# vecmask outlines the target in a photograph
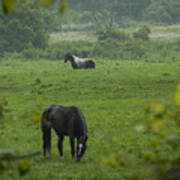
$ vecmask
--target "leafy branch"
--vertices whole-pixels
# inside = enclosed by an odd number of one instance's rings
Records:
[[[2,0],[1,4],[4,14],[7,14],[11,12],[18,4],[19,3],[21,3],[21,0]],[[39,4],[45,7],[49,7],[50,6],[56,1],[58,0],[37,0],[33,3],[35,4]],[[59,3],[59,8],[58,8],[60,13],[63,13],[67,7],[68,5],[66,1],[65,0],[61,0],[60,5]]]
[[[41,152],[35,152],[27,154],[22,155],[18,155],[16,151],[11,149],[0,149],[0,177],[6,171],[8,166],[9,166],[11,162],[17,161],[18,171],[20,175],[20,176],[24,175],[29,172],[30,169],[34,161],[32,158],[33,157],[41,154],[39,153]]]

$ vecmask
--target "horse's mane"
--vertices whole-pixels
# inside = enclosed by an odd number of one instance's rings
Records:
[[[78,118],[82,121],[84,133],[84,137],[87,133],[87,128],[85,122],[85,118],[83,114],[79,108],[75,106],[70,107],[75,111]]]

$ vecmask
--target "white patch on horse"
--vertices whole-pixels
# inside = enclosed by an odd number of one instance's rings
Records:
[[[83,146],[83,144],[79,144],[79,148],[82,148]]]
[[[79,144],[79,148],[78,155],[80,155],[83,147],[83,144]]]
[[[74,58],[74,60],[78,67],[86,67],[86,59],[81,59],[75,56],[73,56]]]

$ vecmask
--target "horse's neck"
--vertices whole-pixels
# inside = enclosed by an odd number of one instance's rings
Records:
[[[73,55],[70,60],[71,64],[73,68],[77,68],[77,64]]]
[[[84,137],[86,137],[87,133],[87,127],[85,122],[85,118],[83,114],[79,108],[78,109],[77,108],[78,114],[82,122],[83,130]]]

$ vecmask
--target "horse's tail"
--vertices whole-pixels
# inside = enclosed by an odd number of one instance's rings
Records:
[[[46,155],[47,150],[49,153],[51,149],[51,125],[50,121],[48,121],[49,110],[50,112],[49,108],[45,110],[42,115],[41,123],[41,127],[43,135],[43,153],[45,157]]]
[[[95,62],[93,60],[89,60],[89,63],[91,68],[95,68]]]
[[[92,67],[95,68],[95,63],[96,62],[92,61],[93,63]]]

